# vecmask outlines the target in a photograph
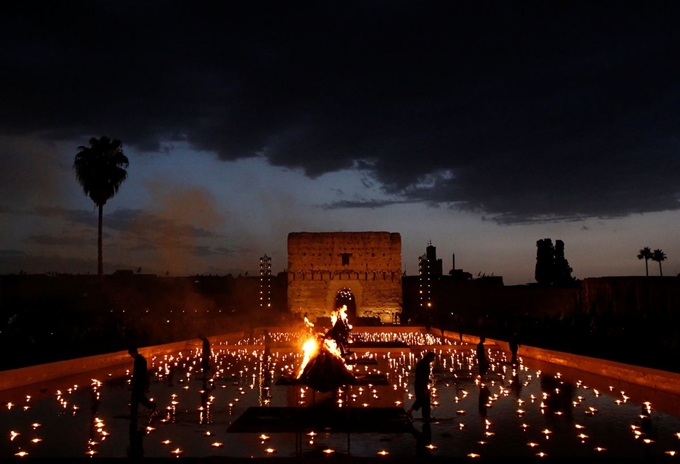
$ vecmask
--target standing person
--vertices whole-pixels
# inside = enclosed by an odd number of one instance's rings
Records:
[[[511,363],[513,366],[517,364],[518,363],[517,358],[518,349],[519,345],[518,340],[518,336],[517,332],[513,332],[513,333],[509,341],[509,346],[511,353]]]
[[[426,353],[424,357],[416,363],[414,384],[415,400],[412,406],[405,412],[411,420],[412,418],[412,413],[422,408],[422,416],[424,421],[431,421],[430,413],[431,409],[429,385],[430,385],[431,365],[436,356],[432,351]]]
[[[476,350],[478,366],[479,368],[479,372],[480,376],[485,375],[488,370],[490,364],[486,354],[486,350],[484,344],[485,340],[485,336],[481,335]]]
[[[199,334],[199,339],[202,340],[202,346],[201,361],[202,369],[204,380],[207,380],[208,372],[211,370],[210,361],[212,354],[210,342],[208,338],[205,335]]]
[[[272,340],[270,332],[266,329],[264,331],[264,339],[265,353],[269,353],[271,349]]]
[[[134,360],[134,364],[131,382],[131,418],[136,418],[138,414],[138,406],[139,402],[154,412],[156,408],[156,403],[152,402],[145,394],[149,389],[149,380],[147,366],[147,361],[145,357],[139,353],[137,347],[132,347],[127,351]]]

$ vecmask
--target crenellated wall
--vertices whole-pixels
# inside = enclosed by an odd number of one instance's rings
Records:
[[[349,289],[354,296],[356,304],[356,315],[360,317],[379,317],[385,322],[391,322],[393,313],[401,311],[402,287],[401,238],[399,233],[379,232],[324,232],[320,233],[296,232],[288,234],[288,305],[291,312],[301,315],[305,313],[312,319],[319,317],[328,317],[334,308],[336,296],[341,289]]]

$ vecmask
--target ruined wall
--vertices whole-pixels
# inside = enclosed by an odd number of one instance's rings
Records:
[[[391,322],[393,313],[401,311],[402,287],[401,239],[399,233],[379,232],[328,232],[318,233],[297,232],[288,234],[288,303],[290,311],[301,315],[305,313],[313,320],[317,317],[328,317],[334,308],[335,300],[338,291],[343,288],[349,288],[354,295],[356,303],[356,315],[360,317],[379,317],[385,322]]]
[[[583,280],[582,289],[582,306],[581,311],[585,314],[594,314],[615,316],[641,316],[671,320],[675,320],[679,317],[680,301],[680,278],[676,277],[644,276],[610,277],[587,278]]]

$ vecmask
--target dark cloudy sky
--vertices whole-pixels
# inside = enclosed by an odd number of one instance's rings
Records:
[[[271,255],[275,272],[287,267],[286,234],[298,231],[386,231],[402,233],[404,271],[415,275],[418,259],[431,239],[448,272],[452,264],[474,274],[503,275],[506,285],[533,282],[537,239],[563,240],[575,278],[644,274],[644,263],[636,258],[640,247],[661,248],[669,258],[662,263],[665,276],[680,273],[680,72],[680,5],[676,2],[479,2],[377,1],[249,2],[129,1],[10,2],[0,16],[0,272],[96,272],[96,209],[77,183],[71,165],[78,146],[102,135],[120,139],[130,162],[128,179],[104,209],[104,272],[126,267],[176,275],[257,271],[260,255]],[[659,274],[658,263],[650,263],[650,275]]]

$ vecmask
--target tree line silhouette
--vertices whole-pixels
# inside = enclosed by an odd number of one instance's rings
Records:
[[[539,285],[552,287],[567,286],[574,284],[578,280],[571,276],[573,270],[566,259],[564,250],[565,248],[563,240],[556,240],[555,246],[550,238],[546,238],[537,241],[537,252],[535,272],[535,280]]]

